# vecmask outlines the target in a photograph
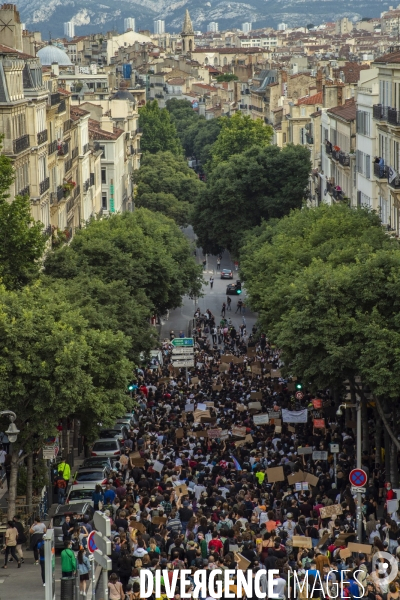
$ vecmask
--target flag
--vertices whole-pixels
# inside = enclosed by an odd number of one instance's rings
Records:
[[[391,183],[398,177],[398,173],[391,167],[389,167],[388,170],[388,179],[389,183]]]
[[[307,423],[308,413],[307,409],[305,409],[298,411],[291,411],[286,409],[282,409],[282,422],[289,423]]]
[[[237,459],[232,455],[230,455],[234,464],[234,465],[236,469],[236,470],[241,471],[242,469]]]

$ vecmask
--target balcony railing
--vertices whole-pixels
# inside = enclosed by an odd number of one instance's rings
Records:
[[[340,151],[338,150],[332,149],[332,154],[331,152],[332,159],[337,160],[335,161],[339,161],[339,159]]]
[[[83,190],[85,194],[88,190],[90,186],[90,179],[88,179],[84,182],[83,186]]]
[[[78,156],[79,152],[79,151],[78,147],[75,147],[72,151],[72,159],[74,159]]]
[[[65,173],[67,173],[72,167],[72,158],[65,160]]]
[[[55,140],[49,144],[48,145],[48,155],[50,155],[54,153],[57,149],[58,145],[58,141],[56,140]]]
[[[306,140],[307,144],[313,144],[314,142],[312,134],[308,133],[306,133]]]
[[[349,154],[343,153],[345,152],[340,152],[339,155],[339,162],[342,166],[347,167],[351,166],[350,165],[350,158]]]
[[[386,121],[388,118],[388,107],[380,104],[376,104],[378,105],[373,105],[373,118],[377,120],[381,120]]]
[[[48,141],[48,130],[46,129],[37,134],[37,144],[40,145]]]
[[[83,154],[86,154],[89,150],[89,143],[86,143],[83,147]]]
[[[344,199],[344,195],[343,191],[339,190],[333,189],[333,193],[332,194],[335,200],[340,201]]]
[[[384,165],[380,165],[377,163],[373,163],[374,176],[380,179],[387,179],[388,175],[388,167]]]
[[[17,195],[24,196],[29,196],[30,194],[30,186],[28,185],[17,193],[19,194]]]
[[[69,199],[66,204],[66,209],[67,213],[72,209],[74,205],[75,199],[74,197],[73,197]]]
[[[59,186],[58,185],[56,194],[57,196],[57,201],[60,202],[64,197],[64,191],[63,186]]]
[[[395,126],[400,126],[400,111],[396,111],[398,110],[392,108],[388,108],[388,123]]]
[[[14,154],[18,154],[23,151],[30,147],[29,139],[29,135],[27,134],[18,138],[13,141],[13,146]]]
[[[329,181],[327,181],[327,191],[328,193],[333,194],[334,188],[334,183]]]
[[[51,192],[50,195],[50,205],[55,205],[57,202],[57,193],[53,192]]]
[[[39,187],[40,191],[40,195],[44,194],[49,188],[49,177],[48,177],[41,182],[40,181]]]
[[[59,103],[60,101],[60,93],[54,93],[50,95],[50,105],[53,106]]]
[[[80,185],[77,185],[74,190],[74,194],[73,196],[75,200],[80,194]]]
[[[387,172],[388,174],[388,183],[389,187],[396,190],[400,190],[400,176],[398,175],[393,179],[390,182],[390,170],[389,167]]]
[[[137,128],[136,131],[136,135],[141,134],[143,133],[143,129],[141,128]]]
[[[69,119],[65,121],[63,125],[63,129],[64,133],[65,133],[71,129],[72,124],[72,120],[70,119]]]
[[[61,113],[66,111],[66,103],[64,98],[60,103],[57,110],[58,113]]]
[[[67,142],[63,142],[58,145],[58,156],[66,156],[68,153],[69,149],[69,145]]]

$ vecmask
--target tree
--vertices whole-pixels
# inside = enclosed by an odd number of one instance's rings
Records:
[[[157,193],[173,194],[179,201],[192,202],[196,200],[204,186],[194,171],[188,167],[186,160],[181,156],[175,156],[170,152],[160,152],[153,155],[145,155],[142,160],[140,169],[133,172],[133,180],[137,186],[136,193],[136,200],[140,201],[142,194]]]
[[[8,201],[9,196],[8,191],[14,179],[14,172],[10,158],[0,153],[0,279],[8,289],[18,289],[32,281],[39,276],[41,265],[40,260],[43,255],[46,245],[46,239],[43,233],[43,225],[38,221],[34,221],[30,213],[30,201],[28,197],[16,196],[12,202]]]
[[[116,281],[123,282],[135,302],[142,303],[144,296],[149,307],[148,317],[154,312],[162,315],[169,309],[180,306],[184,294],[199,295],[202,284],[201,268],[195,263],[191,247],[187,239],[175,223],[164,215],[141,208],[131,213],[123,213],[106,219],[91,222],[86,228],[77,232],[70,245],[63,247],[48,255],[45,264],[45,273],[51,277],[66,280],[66,284],[77,276],[97,277],[107,284]]]
[[[268,146],[261,148],[254,147],[242,154],[233,156],[215,168],[210,174],[206,189],[195,204],[193,212],[193,225],[198,238],[198,243],[205,252],[215,254],[225,248],[238,256],[246,232],[260,225],[263,220],[283,217],[289,213],[292,208],[301,208],[310,169],[309,151],[302,146],[288,146],[281,150],[276,146]]]
[[[11,472],[8,505],[8,518],[14,517],[18,465],[27,455],[41,447],[47,437],[56,433],[55,428],[61,418],[75,414],[89,414],[92,427],[99,422],[111,424],[116,414],[120,414],[127,405],[125,391],[133,366],[125,357],[129,344],[122,332],[115,333],[90,329],[78,310],[57,293],[37,285],[17,291],[6,291],[4,287],[0,287],[0,404],[2,410],[11,409],[17,414],[16,425],[20,431],[17,441],[12,448]]]
[[[222,127],[217,139],[213,146],[211,151],[212,157],[211,165],[213,169],[222,162],[227,161],[231,156],[242,153],[254,146],[261,148],[269,145],[273,135],[273,129],[269,126],[265,126],[261,119],[253,120],[249,115],[244,115],[239,111],[231,117],[222,120]]]
[[[216,78],[216,80],[218,83],[234,81],[238,81],[239,78],[234,74],[230,73],[225,73],[220,75],[219,74]]]
[[[143,193],[137,198],[135,204],[138,208],[143,207],[155,212],[161,213],[174,220],[180,227],[187,227],[189,222],[191,206],[189,202],[184,201],[184,202],[179,201],[174,194],[162,192],[157,193]]]
[[[171,122],[171,118],[167,108],[160,109],[155,99],[139,109],[139,127],[143,129],[143,133],[141,141],[141,148],[143,152],[148,152],[152,154],[161,151],[169,151],[176,155],[182,154],[182,148],[179,141],[175,125]]]

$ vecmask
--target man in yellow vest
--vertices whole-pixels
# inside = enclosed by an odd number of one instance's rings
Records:
[[[59,463],[58,468],[58,474],[63,477],[63,478],[67,483],[70,479],[71,473],[71,470],[69,465],[64,459]]]

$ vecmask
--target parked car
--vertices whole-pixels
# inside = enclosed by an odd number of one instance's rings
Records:
[[[128,436],[128,430],[125,425],[121,424],[117,424],[111,428],[105,429],[100,430],[98,435],[100,439],[109,438],[114,438],[118,440],[122,443]],[[122,425],[122,427],[116,426],[118,425]]]
[[[66,504],[72,505],[83,502],[88,502],[93,507],[92,495],[95,490],[96,484],[88,482],[80,484],[71,485],[68,491],[66,498]],[[105,486],[102,487],[105,489]]]
[[[84,460],[80,468],[88,468],[92,467],[94,468],[99,467],[106,466],[111,470],[112,466],[112,462],[110,458],[105,456],[103,457],[98,457],[94,456],[96,457],[89,457],[85,459]]]
[[[88,483],[96,485],[96,484],[105,485],[107,482],[109,477],[110,469],[108,466],[98,467],[79,468],[75,474],[73,480],[72,485],[83,484]]]
[[[133,422],[132,418],[128,417],[121,417],[116,419],[116,425],[121,425],[119,424],[125,425],[128,431],[133,424]]]
[[[94,442],[91,449],[91,456],[103,456],[112,458],[121,455],[121,446],[118,439],[112,438],[106,438],[104,439],[99,439]]]
[[[221,272],[221,279],[233,279],[233,271],[230,269],[222,269]]]
[[[89,501],[82,501],[70,502],[70,504],[58,505],[50,523],[50,528],[54,528],[54,540],[55,548],[64,548],[64,544],[62,530],[62,526],[65,521],[66,514],[72,517],[74,513],[78,514],[81,519],[87,515],[91,521],[94,511],[93,507]],[[90,498],[93,491],[94,490],[90,490]],[[74,494],[76,495],[77,490],[74,490]]]

